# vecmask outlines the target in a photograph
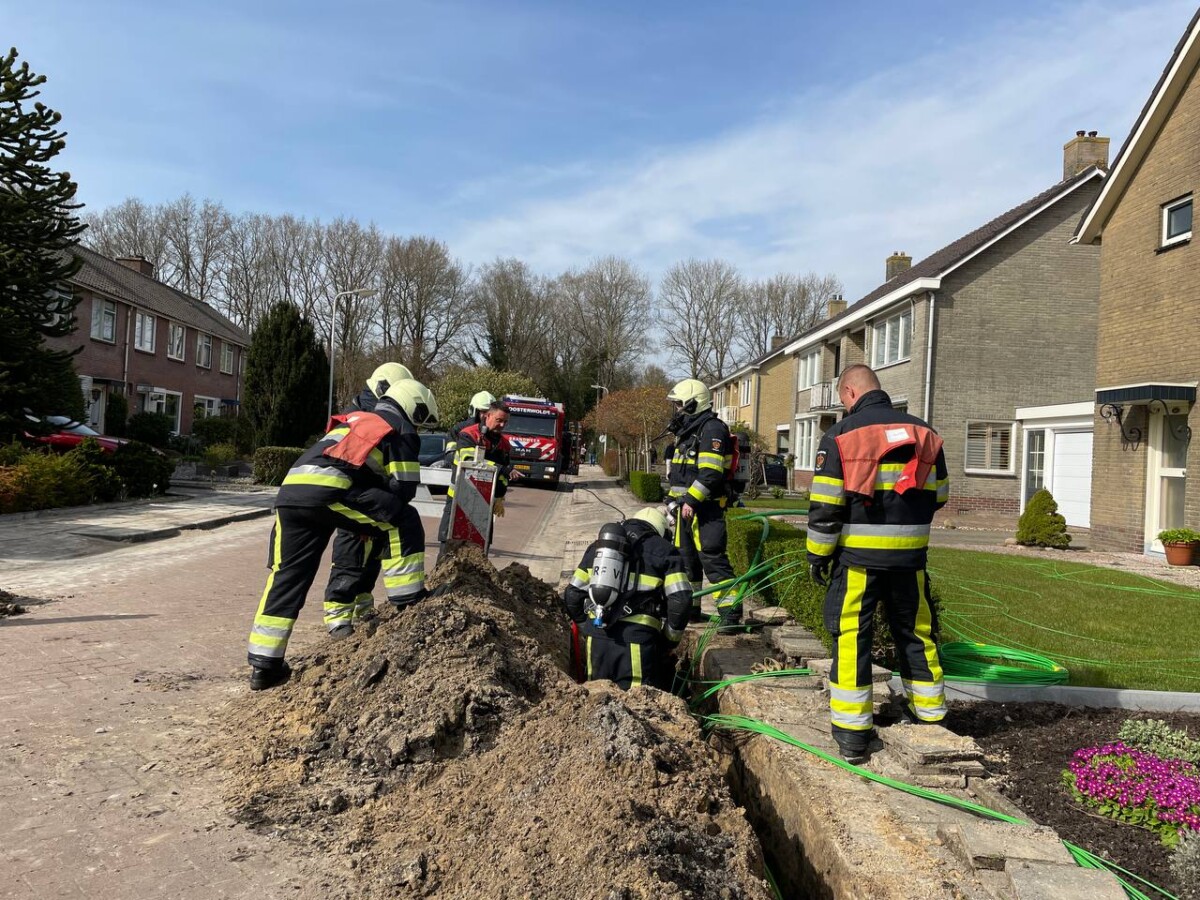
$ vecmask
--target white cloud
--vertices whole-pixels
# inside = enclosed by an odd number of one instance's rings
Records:
[[[785,102],[767,97],[771,117],[740,124],[713,138],[686,146],[649,148],[638,158],[607,165],[584,159],[546,179],[528,172],[497,175],[510,191],[530,197],[487,219],[466,222],[447,238],[458,256],[477,261],[513,254],[550,273],[611,253],[629,257],[657,276],[674,261],[693,256],[727,258],[749,274],[812,269],[841,275],[851,299],[864,294],[882,279],[884,257],[899,248],[921,258],[1054,183],[1061,175],[1061,145],[1080,127],[1111,136],[1114,155],[1165,64],[1194,8],[1181,0],[1162,0],[1134,8],[1112,3],[1052,9],[1045,18],[998,30],[981,42],[922,54],[918,46],[907,65],[822,92],[809,92]]]

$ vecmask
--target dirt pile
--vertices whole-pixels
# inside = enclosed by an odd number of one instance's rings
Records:
[[[323,863],[325,895],[349,897],[726,898],[768,898],[758,842],[730,797],[710,751],[681,700],[646,688],[623,693],[607,685],[578,686],[565,674],[568,631],[553,590],[517,564],[499,573],[477,553],[467,552],[437,573],[451,591],[401,613],[384,612],[373,634],[359,634],[307,659],[294,660],[294,679],[281,689],[240,698],[230,705],[219,741],[230,775],[226,798],[240,820],[313,845]]]
[[[24,599],[0,589],[0,617],[19,615],[28,611],[18,601]]]

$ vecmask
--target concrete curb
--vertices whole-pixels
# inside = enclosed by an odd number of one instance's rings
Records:
[[[151,529],[121,528],[106,528],[102,526],[84,526],[69,533],[81,536],[122,543],[143,543],[179,536],[183,531],[196,530],[210,530],[232,523],[251,520],[273,515],[273,508],[256,508],[188,523]]]
[[[1073,686],[1066,685],[1026,686],[947,681],[945,685],[947,699],[971,701],[1010,702],[1052,702],[1070,706],[1165,712],[1200,712],[1200,693],[1190,693]],[[902,692],[900,678],[895,677],[890,681],[895,691]]]

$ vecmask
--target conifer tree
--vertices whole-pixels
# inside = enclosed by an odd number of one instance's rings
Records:
[[[255,328],[246,359],[244,413],[249,416],[257,446],[305,446],[305,442],[323,429],[326,419],[329,360],[311,322],[302,316],[296,306],[287,302],[280,302],[270,309]]]
[[[0,441],[24,427],[23,409],[28,408],[37,413],[73,414],[83,407],[78,381],[72,379],[71,353],[46,347],[44,338],[68,335],[74,328],[74,308],[78,300],[70,291],[69,280],[81,263],[69,250],[84,227],[75,214],[80,205],[74,202],[76,186],[67,172],[55,172],[50,165],[65,146],[65,133],[60,128],[61,115],[37,100],[46,77],[34,74],[13,49],[0,58]]]

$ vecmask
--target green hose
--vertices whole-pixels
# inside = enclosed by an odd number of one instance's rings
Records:
[[[1066,684],[1069,680],[1069,670],[1043,655],[1000,646],[964,641],[956,641],[939,644],[938,652],[942,665],[945,679],[952,681],[1020,685],[1044,685]]]

